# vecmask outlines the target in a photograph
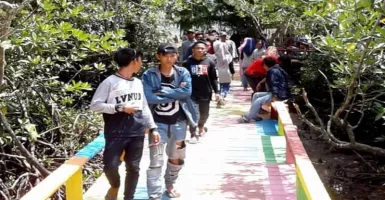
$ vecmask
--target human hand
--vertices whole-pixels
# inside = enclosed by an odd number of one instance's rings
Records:
[[[218,94],[215,95],[216,100],[217,102],[220,98],[220,95]]]
[[[125,113],[129,114],[133,114],[137,111],[137,107],[125,106],[123,110]]]
[[[188,84],[186,82],[181,82],[180,87],[184,87]]]
[[[151,142],[150,147],[153,146],[159,145],[160,141],[160,135],[158,131],[153,131],[151,134],[152,140],[152,144]]]

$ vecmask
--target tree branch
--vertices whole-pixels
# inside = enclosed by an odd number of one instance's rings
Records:
[[[363,48],[364,49],[361,55],[358,66],[355,72],[352,77],[350,85],[348,87],[347,92],[347,96],[344,102],[334,115],[334,118],[338,118],[345,111],[346,107],[348,107],[354,95],[353,92],[355,91],[356,81],[360,75],[361,73],[361,69],[363,68],[365,57],[366,59],[369,49],[369,45],[372,40],[373,40],[372,36],[373,36],[375,32],[377,27],[381,21],[383,17],[383,13],[380,13],[371,31],[368,36],[369,39],[365,41],[365,44]],[[385,1],[383,1],[383,3],[382,7],[385,11]]]
[[[4,1],[0,1],[0,9],[7,10],[14,9],[18,7],[18,5],[16,4],[12,4],[8,2]]]
[[[41,165],[37,159],[31,155],[31,154],[24,146],[16,136],[8,121],[6,117],[0,109],[0,115],[1,121],[6,130],[7,130],[13,141],[14,142],[15,142],[21,153],[32,166],[36,167],[37,170],[45,177],[49,175],[50,173],[45,167]]]

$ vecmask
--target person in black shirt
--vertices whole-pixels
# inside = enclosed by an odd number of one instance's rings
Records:
[[[198,133],[200,137],[207,130],[204,126],[209,116],[209,108],[212,97],[213,91],[216,95],[216,101],[220,97],[218,89],[218,79],[214,61],[206,56],[206,41],[196,41],[192,46],[193,55],[184,62],[183,65],[190,72],[192,80],[192,93],[191,97],[196,104],[199,118],[198,123]],[[191,136],[190,143],[196,143],[198,139],[194,134],[196,132],[190,128]]]

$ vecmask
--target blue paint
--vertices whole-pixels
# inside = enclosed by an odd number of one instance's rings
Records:
[[[256,122],[257,133],[261,135],[276,136],[278,135],[278,124],[277,120],[265,119],[264,120]]]
[[[105,146],[105,140],[104,135],[102,132],[101,134],[86,146],[80,150],[76,155],[75,153],[75,157],[87,157],[89,161],[91,159],[102,150]]]

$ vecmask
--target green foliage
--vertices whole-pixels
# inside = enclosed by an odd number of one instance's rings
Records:
[[[176,28],[172,21],[162,12],[163,8],[152,5],[153,1],[123,1],[113,0],[109,1],[65,0],[40,0],[21,12],[12,22],[12,27],[17,27],[17,31],[5,40],[1,41],[2,46],[7,47],[5,74],[7,84],[0,87],[0,109],[5,114],[17,136],[27,149],[35,156],[48,168],[60,165],[61,160],[55,158],[68,158],[93,139],[100,130],[102,123],[101,115],[90,112],[87,108],[93,91],[102,80],[116,69],[112,61],[112,53],[121,47],[136,46],[145,51],[147,60],[152,60],[153,53],[160,42],[172,41]],[[13,154],[18,152],[4,128],[0,125],[0,140],[1,152]],[[19,175],[31,169],[24,162],[14,161],[5,156],[7,161],[0,164],[0,169],[14,169],[20,170],[10,172]],[[15,177],[1,173],[0,178],[11,188]],[[25,185],[20,185],[21,191],[30,187],[28,180]],[[12,196],[17,193],[11,191]]]

